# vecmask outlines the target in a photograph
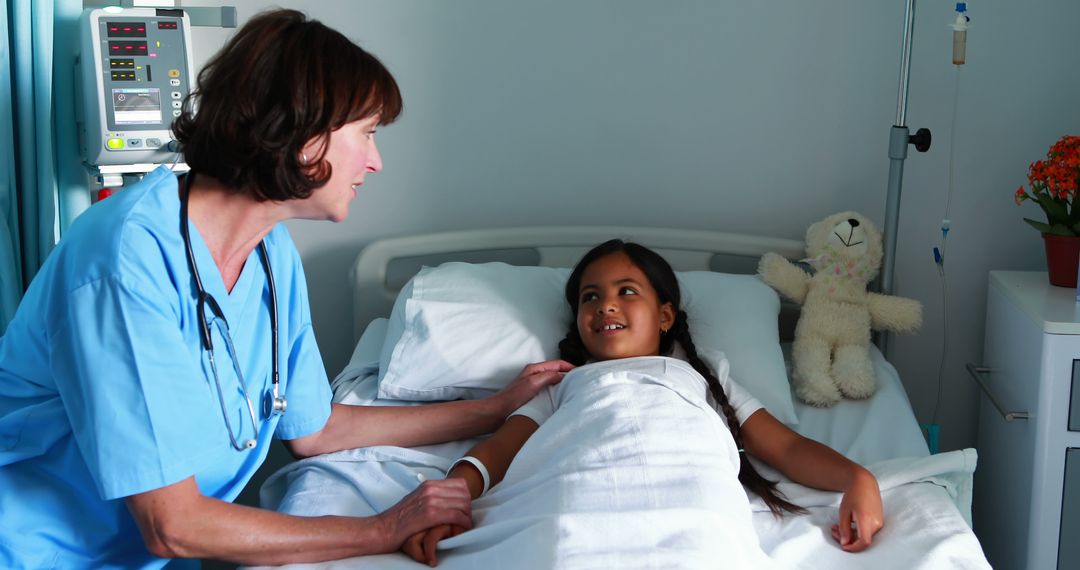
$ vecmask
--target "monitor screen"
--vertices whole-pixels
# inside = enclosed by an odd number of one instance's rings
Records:
[[[118,125],[149,124],[158,124],[162,123],[160,88],[113,88],[112,93],[112,98],[115,122]]]
[[[119,37],[123,38],[128,37],[147,37],[145,22],[106,22],[107,34],[108,38]]]

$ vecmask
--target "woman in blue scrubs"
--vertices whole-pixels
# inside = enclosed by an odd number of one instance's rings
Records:
[[[301,518],[230,504],[265,458],[273,436],[300,457],[377,444],[411,446],[489,433],[545,385],[555,382],[569,366],[529,367],[505,390],[487,399],[405,408],[334,406],[314,335],[301,260],[282,221],[292,219],[342,220],[365,177],[383,168],[374,139],[375,126],[392,123],[402,108],[396,81],[376,59],[333,30],[292,10],[259,14],[240,30],[199,75],[198,89],[173,127],[192,172],[179,180],[165,167],[88,210],[72,226],[33,281],[0,343],[0,568],[155,568],[174,558],[213,558],[254,565],[314,561],[397,550],[406,537],[441,523],[471,525],[469,494],[461,480],[427,481],[390,510],[371,518],[325,517]]]

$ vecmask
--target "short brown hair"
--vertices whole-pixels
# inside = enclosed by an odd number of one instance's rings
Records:
[[[182,112],[172,128],[191,171],[216,178],[229,187],[249,193],[258,200],[283,200],[307,197],[331,178],[331,165],[325,161],[326,144],[302,165],[301,149],[314,138],[328,142],[330,133],[346,124],[379,114],[382,126],[393,122],[402,111],[402,99],[396,82],[384,64],[340,33],[295,10],[276,9],[255,15],[199,72],[197,88],[185,99]]]

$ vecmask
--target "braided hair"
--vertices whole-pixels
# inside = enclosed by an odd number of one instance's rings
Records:
[[[565,289],[565,297],[570,306],[574,317],[567,335],[559,344],[561,358],[575,365],[582,365],[591,358],[576,326],[580,283],[585,269],[598,259],[616,253],[623,253],[643,272],[656,292],[660,303],[670,303],[678,310],[672,327],[661,335],[659,354],[671,354],[676,341],[682,346],[692,367],[705,378],[710,392],[722,411],[737,448],[744,449],[741,429],[735,413],[716,375],[699,356],[689,330],[687,313],[681,309],[681,295],[675,272],[662,256],[639,244],[613,239],[596,246],[581,259],[571,273]],[[764,478],[750,462],[746,453],[740,452],[740,468],[738,478],[742,485],[762,498],[774,515],[781,516],[783,512],[806,513],[804,509],[788,501],[776,488],[777,483]]]

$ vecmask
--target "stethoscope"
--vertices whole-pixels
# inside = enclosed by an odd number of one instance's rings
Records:
[[[189,172],[184,178],[180,196],[180,230],[185,245],[188,263],[197,291],[197,309],[202,346],[207,351],[216,386],[220,406],[232,446],[239,451],[254,448],[260,435],[253,406],[237,360],[225,316],[218,303],[203,287],[196,263],[191,243],[188,225],[188,201],[193,173]],[[230,422],[216,365],[210,328],[205,311],[207,307],[225,326],[224,337],[242,393],[246,401],[250,419],[254,430],[254,438],[239,443]],[[272,270],[264,240],[259,242],[258,249],[269,286],[270,300],[270,317],[272,337],[272,390],[267,391],[263,400],[263,411],[267,418],[284,413],[287,407],[287,400],[279,394],[278,337],[276,292]]]

